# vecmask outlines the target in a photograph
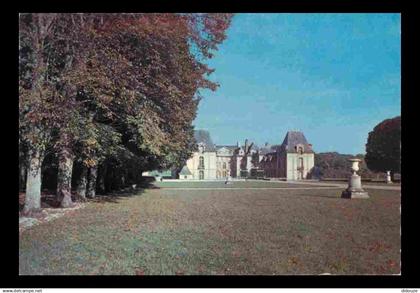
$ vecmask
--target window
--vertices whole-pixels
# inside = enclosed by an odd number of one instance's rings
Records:
[[[184,175],[184,179],[187,179],[187,175]]]
[[[201,169],[204,169],[204,158],[205,157],[201,156],[199,158],[199,167],[197,168]]]
[[[298,175],[297,179],[299,179],[297,180],[304,179],[303,174],[304,176],[304,163],[303,158],[299,158],[298,161],[298,166],[297,168],[298,172],[297,177]]]
[[[204,171],[200,170],[202,171],[199,171],[199,180],[203,180],[204,178]]]
[[[223,169],[226,169],[226,162],[223,162]]]

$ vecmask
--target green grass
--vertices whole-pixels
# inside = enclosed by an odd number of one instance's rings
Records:
[[[382,186],[394,186],[398,187],[401,186],[400,182],[394,182],[391,184],[381,181],[362,181],[362,186],[368,185],[367,186],[371,185]],[[334,184],[346,184],[349,182],[347,181],[336,181],[330,180],[322,181],[322,180],[319,182],[327,184],[329,183]]]
[[[19,274],[125,274],[149,275],[174,274],[319,274],[323,273],[342,274],[398,274],[400,270],[400,192],[389,190],[369,190],[370,200],[349,200],[340,198],[341,189],[318,190],[256,189],[244,190],[179,190],[178,189],[149,189],[137,196],[116,198],[112,201],[89,202],[85,208],[71,212],[68,216],[32,228],[20,234],[19,249]]]

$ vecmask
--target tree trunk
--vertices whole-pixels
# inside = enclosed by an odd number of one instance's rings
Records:
[[[41,170],[42,160],[41,155],[39,150],[32,150],[29,155],[29,164],[27,173],[26,188],[26,194],[25,199],[24,212],[26,213],[39,210],[41,207]]]
[[[395,172],[391,170],[390,173],[391,177],[391,181],[394,182],[395,182]]]
[[[57,185],[57,198],[60,202],[60,206],[64,208],[71,207],[74,205],[71,198],[71,181],[73,165],[73,156],[68,150],[64,149],[61,152],[59,156],[58,172]]]
[[[97,170],[97,166],[94,166],[89,169],[89,178],[87,188],[87,192],[86,196],[90,198],[94,198],[96,195],[96,188]]]
[[[123,173],[120,178],[120,182],[121,188],[125,188],[126,184],[125,186],[126,182],[126,178],[124,172]]]
[[[77,186],[76,191],[79,196],[84,199],[86,198],[86,192],[88,179],[87,177],[88,173],[88,169],[82,162],[80,178],[77,184]]]
[[[24,152],[20,150],[19,157],[19,191],[23,191],[22,192],[25,190],[27,171],[27,166],[26,159],[27,159]]]

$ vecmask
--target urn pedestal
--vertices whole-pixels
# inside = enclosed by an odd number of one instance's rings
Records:
[[[367,192],[363,190],[361,183],[361,176],[357,175],[357,173],[356,173],[359,169],[358,165],[361,160],[359,159],[350,159],[348,160],[352,162],[352,171],[353,173],[349,180],[348,188],[342,192],[341,198],[369,198],[369,196]]]

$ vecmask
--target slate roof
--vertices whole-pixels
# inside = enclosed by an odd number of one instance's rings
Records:
[[[207,152],[214,152],[215,150],[215,146],[212,141],[210,135],[208,131],[204,130],[195,130],[194,133],[194,137],[196,141],[197,145],[199,143],[203,143],[204,145],[204,151]]]
[[[259,152],[259,154],[264,155],[265,155],[272,152],[272,149],[271,148],[263,147],[258,150]]]
[[[272,153],[274,151],[275,152],[279,150],[281,150],[282,145],[272,145],[271,148]]]
[[[253,150],[258,150],[258,146],[257,146],[254,144],[253,143],[250,149]],[[241,147],[244,151],[245,149],[245,145],[242,145]],[[251,144],[250,142],[248,145],[248,148]]]
[[[263,146],[258,148],[258,151],[259,155],[265,155],[271,152],[272,152],[271,147],[271,146],[268,142],[263,145]]]
[[[179,175],[193,175],[187,166],[185,165],[180,172]]]
[[[232,151],[236,150],[238,148],[237,145],[215,145],[216,150],[218,150],[222,148],[225,148]]]
[[[290,153],[297,153],[296,147],[299,143],[300,144],[304,146],[304,152],[307,153],[313,153],[312,147],[310,146],[305,137],[303,133],[299,131],[288,131],[281,146],[281,149]]]
[[[277,153],[275,152],[271,152],[266,154],[265,153],[263,160],[264,162],[268,162],[275,161],[277,156]]]

